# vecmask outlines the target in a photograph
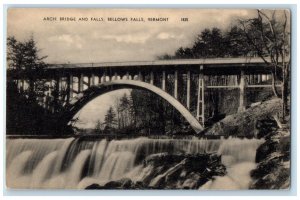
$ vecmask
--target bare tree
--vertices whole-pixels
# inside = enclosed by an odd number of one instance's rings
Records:
[[[276,86],[276,81],[278,77],[282,76],[282,89],[281,93],[282,101],[282,111],[283,119],[286,114],[287,108],[288,85],[290,74],[290,39],[289,18],[289,12],[286,10],[282,10],[278,11],[274,10],[267,13],[261,10],[257,10],[257,17],[252,19],[244,20],[240,20],[241,27],[245,34],[249,43],[260,58],[262,58],[265,63],[272,67],[271,73],[272,75],[272,87],[274,95],[277,97],[279,96]],[[277,73],[281,71],[281,74]]]

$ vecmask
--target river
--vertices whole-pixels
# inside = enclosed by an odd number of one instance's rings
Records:
[[[109,181],[127,177],[134,181],[142,180],[148,170],[142,164],[146,157],[154,154],[166,152],[170,154],[184,153],[189,154],[210,153],[214,152],[221,156],[222,162],[226,167],[227,173],[225,176],[215,177],[215,179],[207,182],[198,189],[247,189],[251,180],[250,175],[250,171],[256,167],[255,160],[256,150],[263,140],[253,139],[240,139],[236,138],[218,139],[180,138],[175,139],[169,138],[154,138],[142,137],[131,139],[113,139],[111,140],[103,138],[91,139],[70,137],[72,138],[56,139],[7,138],[6,167],[6,183],[8,188],[52,188],[59,189],[63,188],[72,189],[82,189],[94,183],[101,185]]]

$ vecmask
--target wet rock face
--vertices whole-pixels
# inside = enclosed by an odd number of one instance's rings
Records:
[[[162,166],[166,166],[166,169],[161,171],[160,174],[153,174],[149,176],[156,177],[149,182],[149,186],[158,189],[196,189],[205,183],[213,178],[213,176],[222,176],[226,174],[226,169],[221,163],[221,157],[214,154],[200,154],[198,155],[164,155],[154,156],[150,159],[150,163],[153,163],[155,167],[153,168],[159,168]],[[158,165],[156,161],[160,161]]]
[[[254,170],[251,173],[251,177],[255,179],[252,184],[251,183],[250,189],[285,189],[289,188],[290,182],[290,173],[289,162],[287,163],[282,162],[282,157],[280,156],[274,155],[274,158],[268,159],[260,163],[258,167]]]
[[[289,188],[290,184],[290,139],[289,128],[283,128],[279,129],[277,125],[272,120],[268,119],[260,122],[259,132],[260,136],[265,138],[266,141],[257,149],[256,157],[256,161],[258,164],[256,169],[251,172],[251,177],[254,179],[250,187],[252,189],[285,189]]]
[[[142,181],[134,182],[129,179],[123,179],[116,181],[111,181],[102,186],[95,184],[90,185],[85,189],[198,189],[202,185],[208,181],[213,179],[214,176],[224,176],[226,172],[225,166],[221,164],[221,157],[214,154],[182,155],[171,155],[164,153],[154,154],[146,158],[144,162],[144,167],[151,167],[151,171],[144,177]]]
[[[275,152],[278,151],[280,146],[279,141],[270,140],[266,140],[266,142],[260,146],[257,150],[256,157],[255,161],[258,163],[264,161],[270,154]]]
[[[273,118],[269,117],[265,118],[267,119],[258,120],[256,124],[257,134],[257,138],[261,138],[270,139],[270,137],[274,135],[278,129],[279,128],[276,122]]]

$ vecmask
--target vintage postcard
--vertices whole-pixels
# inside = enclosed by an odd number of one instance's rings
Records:
[[[9,8],[7,12],[7,33],[6,150],[6,188],[11,189],[77,189],[98,190],[109,189],[138,190],[171,189],[216,190],[290,189],[291,176],[290,163],[290,121],[291,15],[288,9],[165,9],[62,8]]]

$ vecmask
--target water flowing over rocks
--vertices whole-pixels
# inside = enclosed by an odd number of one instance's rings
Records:
[[[221,156],[214,154],[182,155],[184,154],[176,155],[172,155],[165,153],[161,153],[159,154],[155,154],[148,156],[144,162],[144,168],[149,168],[151,169],[143,179],[134,183],[131,179],[127,178],[116,181],[109,182],[102,186],[95,184],[90,185],[85,189],[197,189],[209,180],[212,180],[214,176],[222,176],[226,174],[226,170],[225,166],[221,162]]]
[[[259,145],[263,143],[263,140],[253,139],[240,139],[236,138],[218,139],[180,138],[173,139],[169,138],[150,138],[142,137],[133,139],[116,139],[110,140],[97,138],[37,139],[7,139],[7,160],[6,183],[8,188],[48,188],[91,189],[95,188],[100,189],[116,189],[120,188],[127,189],[173,189],[177,188],[184,189],[197,189],[208,182],[212,183],[209,187],[215,189],[220,189],[224,186],[218,180],[224,181],[223,177],[234,185],[236,189],[248,187],[248,181],[241,182],[236,176],[237,173],[241,174],[241,166],[248,166],[242,168],[244,180],[249,180],[251,170],[255,168],[255,152]]]

